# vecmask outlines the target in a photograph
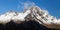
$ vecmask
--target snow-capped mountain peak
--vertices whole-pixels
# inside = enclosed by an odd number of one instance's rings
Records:
[[[59,21],[60,23],[60,19],[55,18],[57,17],[52,16],[47,12],[49,11],[43,10],[37,6],[33,6],[31,7],[27,9],[25,9],[27,10],[21,13],[16,12],[14,11],[10,11],[2,15],[0,15],[0,23],[5,23],[3,24],[10,22],[11,20],[15,22],[17,21],[21,22],[19,21],[26,21],[33,20],[39,22],[41,24],[60,24]]]
[[[60,22],[60,20],[59,20],[55,17],[50,15],[48,12],[49,11],[43,10],[37,6],[34,6],[30,8],[31,12],[28,16],[25,17],[29,20],[30,18],[30,20],[34,20],[40,23],[41,24],[60,24],[59,22]]]

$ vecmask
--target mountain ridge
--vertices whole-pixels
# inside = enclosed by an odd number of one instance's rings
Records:
[[[52,16],[47,12],[49,11],[43,10],[39,7],[37,6],[33,6],[27,9],[25,9],[25,11],[21,13],[20,13],[13,11],[8,12],[4,14],[0,15],[0,23],[6,24],[7,23],[11,21],[11,20],[15,22],[18,21],[24,21],[22,22],[32,20],[39,22],[41,24],[60,24],[60,19],[55,18],[57,17]]]

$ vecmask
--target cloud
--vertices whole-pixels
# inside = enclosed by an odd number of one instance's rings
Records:
[[[28,9],[29,7],[37,5],[33,2],[29,1],[25,2],[19,1],[18,8],[18,9],[21,8],[24,10],[24,9]]]

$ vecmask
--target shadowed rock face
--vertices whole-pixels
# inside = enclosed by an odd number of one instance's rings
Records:
[[[0,30],[49,30],[44,26],[35,21],[31,21],[25,22],[18,24],[17,24],[12,21],[4,25],[0,24]]]

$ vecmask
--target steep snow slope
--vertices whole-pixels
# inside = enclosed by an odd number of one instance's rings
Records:
[[[47,12],[49,11],[43,10],[37,6],[33,6],[31,7],[25,10],[27,11],[20,13],[12,11],[5,13],[7,14],[0,15],[0,23],[6,24],[7,23],[11,21],[15,21],[13,22],[20,21],[18,22],[22,21],[20,22],[32,20],[39,22],[41,24],[60,24],[60,19],[55,18],[57,17],[52,16]]]

